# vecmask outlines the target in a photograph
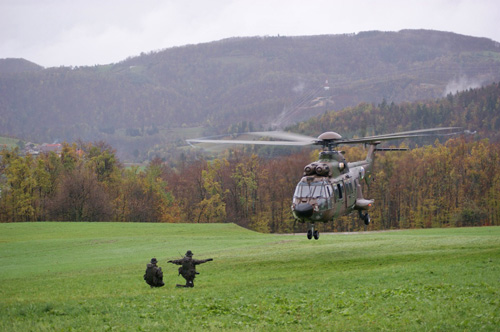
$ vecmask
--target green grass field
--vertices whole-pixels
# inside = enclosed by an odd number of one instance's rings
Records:
[[[230,330],[285,331],[319,330],[360,331],[498,331],[500,327],[500,227],[417,230],[358,234],[322,234],[318,241],[308,241],[304,235],[272,235],[255,233],[230,224],[71,223],[45,223],[0,224],[0,331],[159,331]],[[166,264],[166,260],[179,258],[190,248],[197,259],[214,258],[213,262],[200,265],[194,289],[175,288],[175,283],[185,283],[177,274],[177,266]],[[164,272],[165,288],[151,289],[142,279],[146,264],[153,257],[157,257]]]
[[[4,137],[0,136],[0,149],[4,148],[4,147],[8,149],[12,149],[16,147],[18,142],[19,142],[19,139],[10,138],[8,137]]]

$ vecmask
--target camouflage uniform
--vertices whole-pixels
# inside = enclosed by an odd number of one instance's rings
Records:
[[[195,266],[213,260],[212,258],[204,260],[197,260],[192,258],[193,254],[189,249],[185,256],[181,259],[168,261],[168,263],[172,263],[177,265],[181,265],[178,270],[179,274],[183,276],[186,281],[186,285],[181,285],[177,284],[177,287],[194,287],[194,281],[196,274],[200,274],[196,270]]]
[[[160,266],[159,268],[157,265],[157,261],[158,262],[156,258],[152,258],[150,263],[147,264],[147,267],[144,276],[144,280],[145,280],[147,284],[149,284],[151,288],[156,287],[160,287],[164,286],[163,277],[163,273]]]

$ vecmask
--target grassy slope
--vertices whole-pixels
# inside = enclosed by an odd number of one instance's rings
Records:
[[[19,140],[17,139],[6,137],[4,137],[0,136],[0,149],[2,149],[4,147],[11,149],[17,146],[17,144]]]
[[[222,330],[312,330],[497,330],[500,323],[500,227],[418,230],[396,232],[344,235],[322,234],[319,241],[308,241],[305,236],[283,235],[264,235],[248,231],[231,224],[205,224],[73,223],[21,223],[17,224],[0,224],[0,331],[48,330]],[[199,266],[195,289],[178,289],[173,286],[184,281],[176,272],[177,267],[165,262],[178,257],[190,248],[198,259],[213,257],[215,261]],[[151,290],[142,279],[146,263],[155,255],[164,271],[166,287]]]

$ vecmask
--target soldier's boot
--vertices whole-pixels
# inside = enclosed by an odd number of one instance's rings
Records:
[[[190,288],[194,287],[194,282],[192,281],[187,281],[186,286],[186,287],[190,287]]]
[[[185,285],[177,284],[176,287],[188,287]]]

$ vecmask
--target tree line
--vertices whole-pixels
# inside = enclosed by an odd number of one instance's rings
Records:
[[[62,221],[143,221],[170,222],[176,213],[174,200],[170,193],[166,191],[166,185],[161,179],[162,169],[158,163],[152,163],[142,172],[137,167],[124,168],[116,157],[113,149],[104,142],[93,143],[64,144],[60,155],[53,152],[46,154],[21,156],[16,149],[12,151],[5,149],[0,152],[0,171],[1,177],[0,216],[1,220],[10,222],[51,220]]]
[[[305,165],[316,158],[318,151],[304,150],[274,159],[261,158],[256,155],[233,150],[220,157],[210,160],[203,158],[184,160],[173,169],[157,157],[144,169],[137,167],[124,167],[116,157],[112,147],[102,142],[65,144],[60,155],[52,152],[38,156],[20,156],[18,151],[5,149],[0,152],[0,222],[46,221],[185,222],[189,223],[232,222],[260,232],[288,232],[305,230],[303,224],[295,224],[290,210],[292,195]],[[370,212],[373,222],[368,229],[386,229],[463,226],[500,225],[500,144],[486,140],[474,141],[463,137],[449,140],[444,144],[417,148],[407,152],[377,153],[373,184],[363,190],[366,197],[375,198],[375,208]],[[364,229],[355,213],[321,226],[322,230],[349,231]],[[346,149],[346,159],[353,161],[363,159],[365,151],[361,146]]]

